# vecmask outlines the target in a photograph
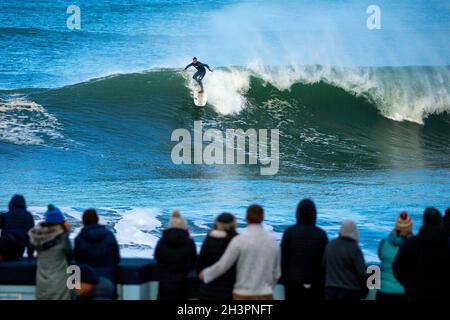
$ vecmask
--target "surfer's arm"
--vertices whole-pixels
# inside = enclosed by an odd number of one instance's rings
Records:
[[[204,64],[204,65],[210,72],[214,72],[213,71],[209,66],[210,65]]]
[[[186,70],[194,64],[192,63],[191,63],[185,67],[184,70]]]

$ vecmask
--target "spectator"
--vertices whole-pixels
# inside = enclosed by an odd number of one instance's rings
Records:
[[[25,199],[22,195],[14,195],[10,201],[9,206],[9,211],[0,215],[0,228],[1,232],[0,239],[0,261],[10,261],[17,260],[23,256],[25,248],[27,248],[27,254],[29,258],[33,257],[33,249],[29,242],[28,231],[34,227],[34,220],[31,214],[27,211]]]
[[[326,232],[316,226],[316,208],[314,202],[309,199],[304,199],[298,204],[297,211],[297,224],[290,227],[284,232],[281,244],[281,260],[282,282],[285,288],[285,294],[286,300],[299,300],[324,299],[324,278],[325,276],[322,263],[325,250],[328,241]]]
[[[99,220],[97,213],[94,209],[89,209],[84,212],[82,219],[84,226],[75,240],[74,251],[74,258],[78,264],[86,264],[93,268],[98,275],[108,278],[114,285],[116,282],[117,272],[120,259],[119,247],[114,234],[103,225],[98,224]]]
[[[442,219],[441,213],[436,208],[427,208],[424,213],[423,218],[423,224],[417,236],[408,239],[400,248],[393,265],[394,275],[405,288],[406,297],[410,299],[419,300],[429,300],[444,299],[449,297],[449,293],[450,277],[449,273],[450,267],[450,250],[448,240],[441,227]]]
[[[115,295],[115,291],[113,283],[106,277],[98,275],[93,268],[88,265],[84,264],[80,264],[81,278],[80,288],[76,289],[77,299],[80,300],[112,300]]]
[[[164,230],[162,237],[157,244],[154,255],[157,262],[159,273],[159,279],[158,300],[184,300],[188,299],[188,273],[195,268],[196,258],[197,254],[195,245],[189,234],[187,223],[176,209],[172,214],[169,223],[168,229]]]
[[[45,221],[40,223],[29,231],[30,241],[32,245],[36,247],[38,254],[36,281],[36,297],[40,300],[71,300],[72,294],[67,285],[67,280],[68,276],[67,271],[71,257],[71,245],[69,240],[70,226],[65,220],[62,212],[57,208],[49,204],[45,217]]]
[[[220,259],[232,239],[237,235],[236,228],[236,221],[234,216],[229,213],[223,213],[217,217],[214,224],[214,229],[209,232],[202,246],[199,256],[197,266],[197,271],[199,272],[205,268],[212,265]],[[199,289],[199,295],[201,300],[231,300],[233,288],[235,282],[236,274],[235,265],[222,276],[207,284],[201,282]]]
[[[273,299],[273,290],[280,275],[280,260],[278,247],[273,237],[263,228],[262,224],[264,217],[263,207],[256,205],[250,205],[247,210],[246,218],[248,226],[247,230],[240,235],[236,236],[230,243],[225,252],[218,262],[202,271],[199,276],[207,284],[221,276],[236,264],[236,280],[233,290],[233,300],[269,300]]]
[[[367,278],[365,262],[361,249],[358,245],[359,239],[359,234],[354,221],[346,220],[341,225],[338,238],[333,240],[327,245],[324,257],[324,261],[326,274],[325,287],[325,296],[326,300],[357,300],[367,297],[368,290],[366,282]]]
[[[379,291],[377,291],[377,300],[404,300],[404,288],[397,280],[394,275],[393,268],[393,263],[400,247],[407,239],[413,236],[412,229],[413,226],[411,217],[406,212],[402,212],[398,217],[394,229],[388,237],[382,240],[379,246],[378,253],[381,263],[381,287]]]

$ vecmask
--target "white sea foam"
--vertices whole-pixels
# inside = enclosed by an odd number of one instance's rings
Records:
[[[157,219],[158,211],[154,209],[146,208],[135,208],[131,210],[123,213],[123,218],[113,227],[116,231],[116,236],[120,244],[135,245],[145,245],[154,248],[159,238],[156,235],[149,233],[162,226],[161,222]]]
[[[16,144],[41,145],[45,145],[47,140],[54,140],[63,138],[62,132],[62,127],[57,118],[51,114],[42,106],[33,101],[28,101],[23,96],[17,95],[0,100],[0,140]]]
[[[141,256],[143,255],[150,256],[151,252],[148,251],[148,247],[154,248],[159,238],[154,232],[163,225],[157,218],[159,211],[151,208],[135,208],[128,210],[123,210],[107,209],[117,212],[117,216],[99,215],[99,223],[111,225],[114,229],[119,244],[123,246],[122,253],[123,256]],[[73,229],[69,238],[74,239],[81,230],[82,210],[64,206],[60,208],[68,221],[72,223]],[[37,218],[36,223],[43,221],[45,212],[47,208],[45,207],[30,206],[28,209]],[[145,248],[139,247],[144,246]]]
[[[249,73],[245,71],[232,68],[226,69],[217,69],[212,73],[207,74],[203,81],[204,86],[208,97],[208,103],[212,105],[218,113],[225,114],[224,115],[238,113],[245,107],[246,103],[245,93],[246,93],[250,86],[250,80]],[[188,88],[193,92],[196,82],[185,74]]]

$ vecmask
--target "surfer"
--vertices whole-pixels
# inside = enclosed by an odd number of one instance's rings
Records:
[[[192,63],[191,63],[184,68],[184,70],[185,70],[192,66],[196,68],[197,72],[193,75],[193,79],[197,82],[200,87],[200,89],[199,93],[203,93],[203,87],[202,80],[206,73],[206,71],[205,67],[211,72],[213,72],[208,65],[198,61],[196,57],[193,57]]]

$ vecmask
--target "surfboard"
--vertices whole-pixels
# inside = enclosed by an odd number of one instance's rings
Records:
[[[194,104],[199,107],[203,107],[206,105],[207,101],[207,95],[205,90],[204,89],[203,93],[199,93],[200,89],[200,87],[199,86],[195,86],[194,93]]]

